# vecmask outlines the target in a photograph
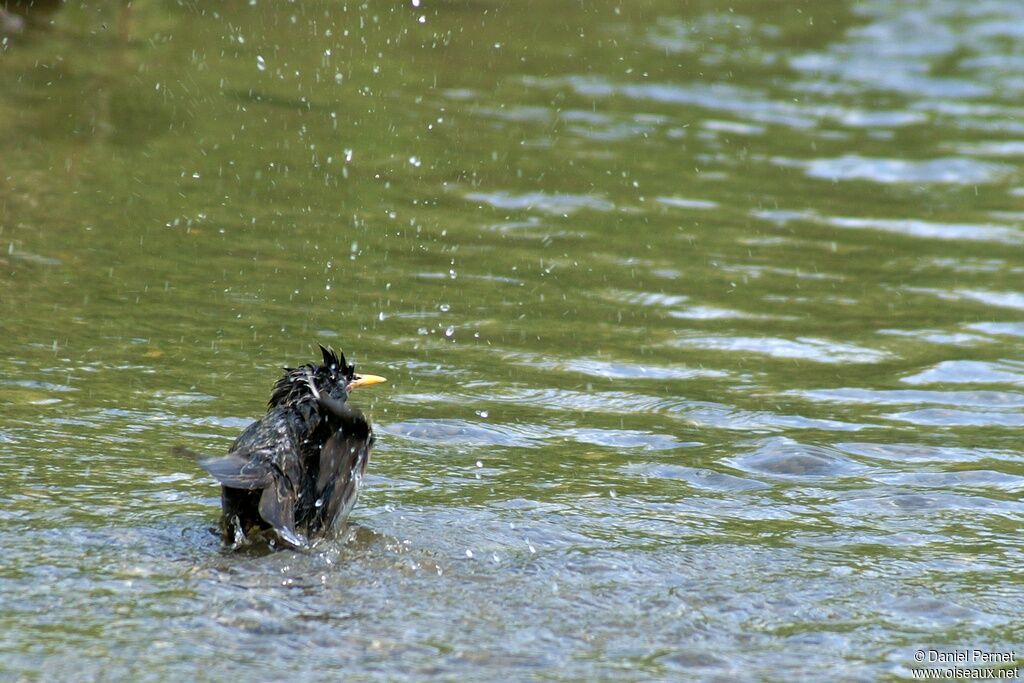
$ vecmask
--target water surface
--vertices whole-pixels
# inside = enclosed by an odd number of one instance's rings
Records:
[[[0,673],[11,679],[95,680],[578,679],[820,680],[823,672],[855,681],[908,675],[918,648],[1009,650],[1023,642],[1024,380],[1024,184],[1022,5],[1007,1],[723,3],[424,1],[400,6],[335,2],[93,5],[59,10],[49,26],[0,39],[0,537]],[[170,454],[175,444],[217,454],[260,412],[281,366],[314,359],[316,341],[342,347],[361,367],[390,381],[352,397],[375,420],[380,442],[348,532],[311,553],[229,554],[208,530],[218,519],[218,487],[197,467]]]

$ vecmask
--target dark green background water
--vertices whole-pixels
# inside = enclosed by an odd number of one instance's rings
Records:
[[[1024,449],[1024,230],[1024,6],[1014,0],[739,2],[424,0],[420,3],[150,2],[65,7],[50,26],[0,41],[0,678],[32,680],[705,679],[872,679],[909,675],[917,648],[1010,650],[1024,642]],[[176,443],[216,454],[261,410],[281,366],[314,360],[317,340],[343,348],[362,368],[391,380],[352,398],[376,421],[380,441],[348,537],[309,554],[226,554],[208,531],[219,514],[218,487],[193,464],[169,454]]]

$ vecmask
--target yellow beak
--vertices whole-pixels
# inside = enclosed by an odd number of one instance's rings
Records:
[[[356,375],[348,385],[348,389],[352,390],[357,388],[369,386],[386,382],[384,377],[373,375]]]

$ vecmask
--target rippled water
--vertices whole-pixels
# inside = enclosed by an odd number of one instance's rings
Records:
[[[0,38],[0,543],[0,675],[68,680],[453,678],[807,680],[908,677],[918,648],[1009,650],[1023,642],[1024,354],[1024,184],[1024,5],[1006,0],[773,3],[423,1],[404,6],[319,2],[64,8],[24,33]],[[316,340],[337,345],[391,383],[354,395],[376,424],[380,441],[348,533],[310,553],[230,554],[208,530],[218,519],[218,489],[199,468],[170,454],[175,444],[217,454],[260,412],[280,366],[313,359]]]

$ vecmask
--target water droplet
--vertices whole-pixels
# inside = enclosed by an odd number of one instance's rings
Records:
[[[445,312],[451,311],[450,310],[450,305],[448,304],[441,304],[439,307],[440,311]]]
[[[485,419],[489,417],[489,412],[486,410],[477,410],[479,411],[475,411],[475,414],[480,417]]]
[[[422,164],[421,160],[415,156],[411,156],[408,160],[410,164],[414,167],[419,168]]]
[[[477,460],[476,463],[476,467],[478,468],[482,468],[483,466],[483,464],[481,460]]]
[[[449,272],[450,279],[456,279],[457,277],[457,273],[454,269],[450,269]]]
[[[450,338],[454,335],[455,329],[453,326],[449,326],[445,331],[445,336]]]
[[[465,551],[467,559],[468,558],[473,558],[474,556],[473,552],[469,549],[468,549]]]
[[[383,311],[381,311],[378,316],[379,321],[383,321],[385,320],[387,316],[386,315]]]
[[[258,55],[257,58],[257,67],[259,71],[266,71],[266,65],[265,61],[263,57]]]
[[[418,8],[420,5],[420,0],[412,0],[412,6]]]
[[[418,20],[419,23],[421,24],[425,24],[426,20],[426,19],[425,15],[421,15]]]

